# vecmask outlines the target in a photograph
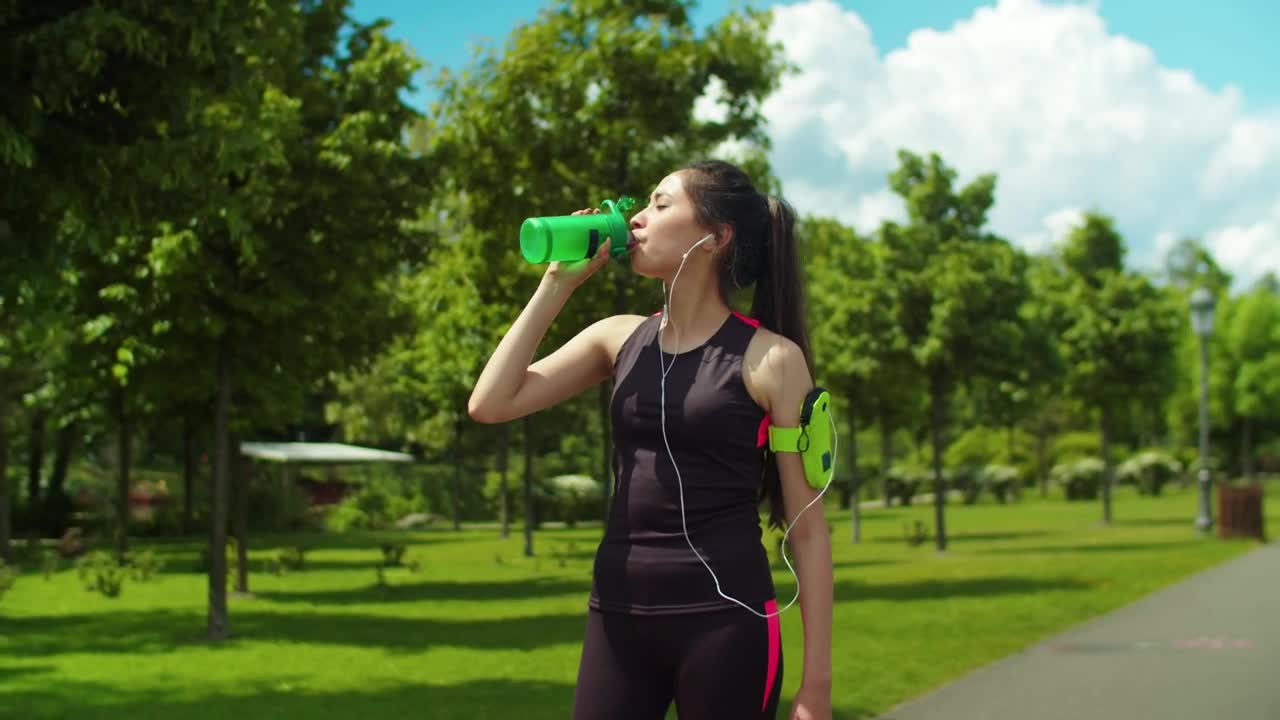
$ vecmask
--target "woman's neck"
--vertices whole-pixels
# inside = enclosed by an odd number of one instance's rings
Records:
[[[721,327],[730,311],[714,282],[706,276],[692,276],[687,271],[679,276],[673,288],[670,284],[664,284],[666,304],[663,320],[661,341],[663,350],[667,352],[682,352],[702,344]]]

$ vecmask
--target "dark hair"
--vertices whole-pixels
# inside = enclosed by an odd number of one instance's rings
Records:
[[[727,224],[733,228],[732,246],[723,255],[719,276],[720,292],[727,304],[735,289],[755,286],[750,314],[766,328],[795,342],[803,354],[812,381],[814,371],[806,320],[803,275],[794,233],[795,215],[790,205],[781,198],[760,193],[743,170],[732,164],[717,160],[704,160],[685,166],[685,187],[693,203],[698,221],[712,229]],[[770,502],[769,525],[780,528],[785,526],[781,488],[775,462],[771,462],[766,450],[765,477],[761,498]]]

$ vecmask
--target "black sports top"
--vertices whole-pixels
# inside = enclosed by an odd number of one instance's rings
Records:
[[[762,447],[768,416],[747,392],[742,375],[743,357],[759,322],[733,312],[715,334],[699,347],[676,355],[662,353],[669,370],[666,379],[666,436],[680,472],[689,537],[720,580],[722,592],[756,609],[775,596],[757,508],[765,460]],[[611,409],[615,487],[607,528],[596,555],[590,607],[605,611],[638,614],[677,614],[738,607],[718,594],[713,579],[686,541],[682,528],[679,486],[660,424],[662,366],[659,359],[658,331],[661,314],[645,319],[621,347],[616,358]]]

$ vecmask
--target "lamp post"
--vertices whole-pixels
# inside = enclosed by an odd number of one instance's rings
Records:
[[[1192,327],[1199,340],[1200,352],[1199,452],[1200,460],[1198,476],[1199,480],[1200,498],[1199,512],[1196,522],[1197,528],[1202,532],[1208,533],[1213,527],[1210,493],[1208,393],[1208,341],[1213,329],[1215,304],[1215,298],[1212,292],[1202,286],[1191,295],[1190,302]]]

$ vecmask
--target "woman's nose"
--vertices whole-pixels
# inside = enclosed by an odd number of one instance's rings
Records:
[[[629,224],[632,229],[637,229],[643,227],[644,224],[642,219],[645,213],[643,210],[632,217]]]

